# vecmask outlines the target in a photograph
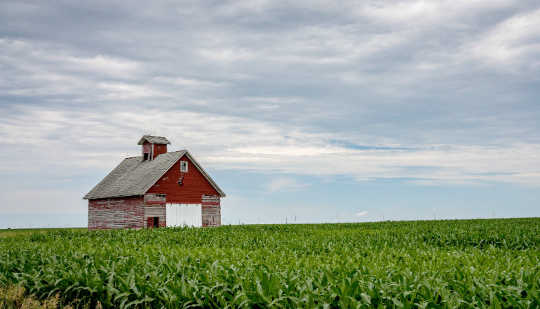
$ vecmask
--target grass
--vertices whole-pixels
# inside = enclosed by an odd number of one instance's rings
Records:
[[[167,308],[189,307],[194,308],[263,308],[268,307],[301,308],[360,308],[383,307],[410,308],[458,308],[479,307],[540,308],[540,218],[517,219],[390,222],[345,224],[227,226],[203,229],[188,228],[143,230],[87,231],[79,229],[36,231],[0,231],[0,287],[20,286],[29,295],[41,301],[56,297],[59,305],[70,305],[74,307]]]
[[[20,286],[11,286],[9,287],[0,287],[0,309],[22,308],[25,309],[51,309],[61,307],[68,309],[69,306],[65,307],[61,305],[59,299],[59,295],[56,295],[47,299],[43,301],[40,301],[30,295],[27,295],[24,288]]]

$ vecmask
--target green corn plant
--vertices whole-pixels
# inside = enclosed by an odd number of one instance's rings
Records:
[[[83,308],[99,306],[106,308],[424,308],[461,308],[474,307],[535,308],[540,306],[540,218],[524,218],[518,219],[424,221],[350,224],[225,226],[211,229],[183,228],[108,231],[62,230],[18,232],[0,230],[0,287],[22,286],[26,293],[40,300],[58,296],[62,304]]]

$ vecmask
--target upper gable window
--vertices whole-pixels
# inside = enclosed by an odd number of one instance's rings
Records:
[[[180,172],[187,173],[188,171],[188,161],[180,161]]]

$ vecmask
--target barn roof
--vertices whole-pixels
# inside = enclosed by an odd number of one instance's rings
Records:
[[[225,194],[188,152],[186,149],[180,151],[164,153],[160,155],[153,160],[142,160],[142,156],[126,158],[99,183],[88,193],[84,197],[84,199],[92,199],[109,198],[142,195],[146,193],[180,158],[185,155],[189,158],[201,173],[223,198]]]
[[[145,135],[143,136],[142,136],[138,143],[138,145],[141,145],[146,141],[150,142],[148,143],[159,144],[170,144],[170,142],[166,137],[158,136]]]

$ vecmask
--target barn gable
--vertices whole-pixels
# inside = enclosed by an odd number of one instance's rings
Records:
[[[201,202],[201,195],[214,195],[224,197],[225,193],[219,188],[202,168],[187,151],[186,154],[179,159],[147,192],[157,194],[166,193],[168,203],[196,204]],[[181,166],[182,162],[186,162],[187,166],[187,172],[181,172]]]

